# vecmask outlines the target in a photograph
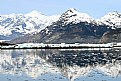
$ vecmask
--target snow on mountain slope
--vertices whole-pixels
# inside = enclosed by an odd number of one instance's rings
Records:
[[[106,15],[100,19],[101,22],[107,25],[112,26],[112,28],[121,28],[121,13],[119,13],[116,11],[112,12],[111,12]]]
[[[35,33],[39,32],[46,27],[50,25],[55,25],[51,23],[58,21],[61,22],[62,27],[63,26],[65,26],[69,24],[76,24],[81,22],[85,22],[90,23],[96,25],[107,25],[113,29],[117,28],[121,28],[121,14],[115,11],[116,12],[109,13],[100,19],[95,19],[89,16],[88,14],[84,13],[80,13],[73,8],[72,8],[70,9],[65,12],[60,16],[61,15],[56,15],[48,16],[44,15],[40,12],[36,11],[33,11],[27,14],[16,14],[12,13],[14,14],[4,15],[0,15],[0,36],[3,36],[1,37],[0,38],[1,40],[4,37],[10,37],[7,39],[13,39],[20,36],[27,34]]]
[[[72,23],[75,24],[81,22],[85,22],[92,23],[96,20],[94,19],[88,15],[84,13],[80,13],[75,10],[77,9],[72,8],[68,10],[64,13],[63,13],[59,19],[59,21],[63,21],[65,25],[66,24]]]
[[[0,35],[6,36],[10,37],[8,36],[13,35],[13,37],[17,34],[19,36],[30,33],[34,32],[38,32],[43,29],[47,26],[52,24],[52,22],[54,22],[58,20],[59,19],[59,15],[50,16],[46,16],[37,11],[32,11],[31,13],[25,14],[16,14],[4,15],[0,15]]]
[[[65,25],[72,23],[72,24],[76,24],[80,22],[85,22],[94,24],[99,25],[109,25],[107,26],[112,27],[112,29],[117,28],[121,28],[121,13],[116,12],[118,11],[111,12],[106,15],[100,19],[95,19],[91,17],[87,14],[85,13],[81,13],[77,11],[75,10],[77,9],[72,8],[68,10],[64,13],[63,13],[59,19],[59,21],[62,21],[64,26]]]

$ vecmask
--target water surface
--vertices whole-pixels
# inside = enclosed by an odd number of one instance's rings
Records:
[[[100,50],[77,50],[70,50],[52,49],[29,49],[19,50],[15,49],[17,50],[0,50],[0,81],[120,81],[121,79],[121,50],[119,49]]]

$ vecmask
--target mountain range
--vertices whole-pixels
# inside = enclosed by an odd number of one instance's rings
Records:
[[[0,34],[0,39],[9,40],[22,36],[24,36],[26,34],[35,33],[40,31],[46,27],[47,26],[48,26],[57,20],[58,20],[59,16],[60,15],[46,16],[41,13],[42,12],[34,11],[30,12],[32,13],[24,14],[13,14],[15,13],[8,15],[0,15],[0,31],[1,29]]]
[[[32,12],[27,14],[20,14],[2,15],[0,17],[0,28],[1,30],[0,35],[0,39],[7,39],[11,40],[12,43],[19,43],[32,42],[36,42],[41,43],[39,42],[48,43],[63,43],[61,42],[68,43],[73,43],[77,42],[82,43],[101,43],[114,42],[121,41],[120,37],[121,19],[121,13],[116,12],[118,11],[111,12],[99,19],[95,19],[91,17],[87,14],[78,12],[76,9],[72,8],[68,10],[60,15],[46,16],[39,12],[35,11]]]

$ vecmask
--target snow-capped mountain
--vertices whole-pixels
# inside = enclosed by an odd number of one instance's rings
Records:
[[[95,19],[94,19],[87,14],[85,13],[80,13],[75,10],[77,9],[72,8],[68,10],[64,13],[63,13],[59,19],[59,21],[63,21],[64,26],[66,23],[66,25],[71,23],[76,24],[80,22],[86,22],[91,23],[95,22]]]
[[[97,42],[103,34],[105,32],[109,29],[106,25],[102,24],[101,25],[97,24],[96,20],[91,17],[88,15],[84,13],[80,13],[75,10],[75,9],[72,8],[68,10],[61,15],[57,21],[52,24],[53,25],[48,26],[44,29],[38,33],[34,35],[24,36],[20,38],[14,40],[13,39],[11,43],[21,43],[34,42],[38,43],[36,42],[51,43],[63,43],[61,42],[68,43],[73,43],[77,42],[84,43],[92,43],[92,41],[94,41],[94,38],[98,37],[97,38],[94,43],[98,43]],[[86,39],[85,36],[88,36],[89,40]]]
[[[73,8],[70,9],[60,15],[46,16],[41,13],[42,12],[34,11],[30,12],[32,13],[24,14],[16,14],[4,15],[0,15],[0,39],[6,39],[8,36],[8,39],[13,39],[18,37],[23,36],[27,34],[34,34],[38,33],[44,35],[45,38],[47,39],[48,39],[48,37],[46,38],[46,34],[48,34],[47,36],[52,35],[54,35],[54,31],[55,32],[59,31],[58,32],[58,34],[56,33],[57,35],[63,34],[61,33],[63,32],[59,33],[61,31],[67,33],[67,31],[72,31],[70,32],[76,33],[82,31],[84,31],[80,33],[83,34],[95,36],[99,36],[98,37],[105,33],[109,29],[116,29],[121,27],[121,14],[115,11],[116,12],[109,13],[103,17],[99,19],[95,19],[91,17],[87,14],[85,13],[81,13],[77,11]],[[43,39],[43,36],[38,35],[39,39],[38,40],[42,39],[40,38],[42,37]],[[69,26],[73,26],[75,27],[74,29]],[[41,33],[44,32],[45,32],[45,34]],[[76,36],[77,34],[73,35]],[[53,38],[52,38],[53,40],[55,39]],[[80,42],[82,40],[81,38]],[[30,41],[32,40],[31,38]],[[36,38],[35,36],[34,38]],[[64,27],[66,28],[63,28]],[[69,29],[70,27],[70,30]],[[44,31],[41,31],[42,30]]]
[[[0,28],[1,32],[0,30],[0,35],[8,37],[11,39],[24,35],[29,33],[33,33],[38,32],[43,29],[47,26],[52,24],[52,22],[54,22],[58,20],[59,16],[60,15],[46,16],[37,11],[32,11],[31,13],[25,14],[13,14],[15,13],[8,15],[0,15]],[[1,36],[0,39],[2,39]]]
[[[121,13],[119,13],[116,11],[112,12],[111,12],[106,15],[100,19],[101,22],[105,24],[113,27],[114,28],[121,28]]]
[[[63,25],[66,25],[72,23],[72,24],[76,24],[81,22],[85,22],[99,25],[107,25],[111,27],[112,27],[112,29],[116,28],[120,28],[121,26],[121,13],[116,12],[118,11],[111,12],[106,15],[103,17],[99,19],[95,19],[91,17],[87,14],[85,13],[81,13],[77,11],[75,10],[77,9],[72,8],[63,13],[59,19],[59,21],[63,22]]]

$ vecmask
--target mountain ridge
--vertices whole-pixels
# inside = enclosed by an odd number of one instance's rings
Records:
[[[15,13],[8,15],[0,15],[0,31],[1,29],[0,35],[4,36],[5,37],[6,35],[6,39],[8,37],[9,39],[13,39],[17,37],[16,35],[15,37],[16,33],[18,36],[19,37],[24,35],[30,33],[38,32],[45,28],[47,26],[51,24],[53,23],[51,22],[55,22],[59,17],[59,15],[50,16],[46,16],[42,14],[41,13],[36,11],[32,11],[31,13],[25,14],[13,14]],[[0,39],[2,39],[1,36]]]
[[[85,13],[81,13],[77,11],[73,8],[71,8],[63,13],[59,16],[58,17],[54,16],[51,16],[48,20],[52,21],[51,24],[44,26],[41,30],[40,29],[41,26],[39,26],[39,27],[35,25],[34,27],[37,27],[40,31],[36,31],[38,32],[33,31],[33,33],[31,32],[23,34],[22,32],[23,37],[22,37],[19,39],[19,36],[17,39],[13,40],[11,40],[15,43],[17,43],[15,40],[18,40],[19,41],[18,43],[22,43],[27,42],[36,42],[53,43],[62,43],[60,42],[71,43],[78,42],[83,43],[98,43],[93,41],[95,38],[96,40],[94,41],[99,41],[101,37],[102,37],[105,32],[112,30],[116,30],[121,28],[121,14],[117,12],[111,12],[99,19],[95,19],[91,17],[87,14]],[[30,21],[32,17],[33,19],[31,23],[34,23],[34,21],[38,21],[37,19],[39,18],[38,15],[39,14],[41,14],[40,19],[43,14],[37,11],[34,11],[26,15],[30,16],[28,17],[30,18],[29,21]],[[45,14],[43,18],[45,20],[46,19]],[[85,38],[87,37],[91,38],[89,39]],[[69,39],[71,40],[70,42],[68,41]],[[87,39],[87,42],[84,41]],[[20,39],[21,41],[23,41],[24,42],[20,42]],[[15,33],[17,32],[12,31]],[[25,39],[25,40],[21,40],[23,39]],[[31,26],[30,24],[29,26]],[[18,34],[20,34],[19,32]],[[91,42],[90,41],[91,39]]]

